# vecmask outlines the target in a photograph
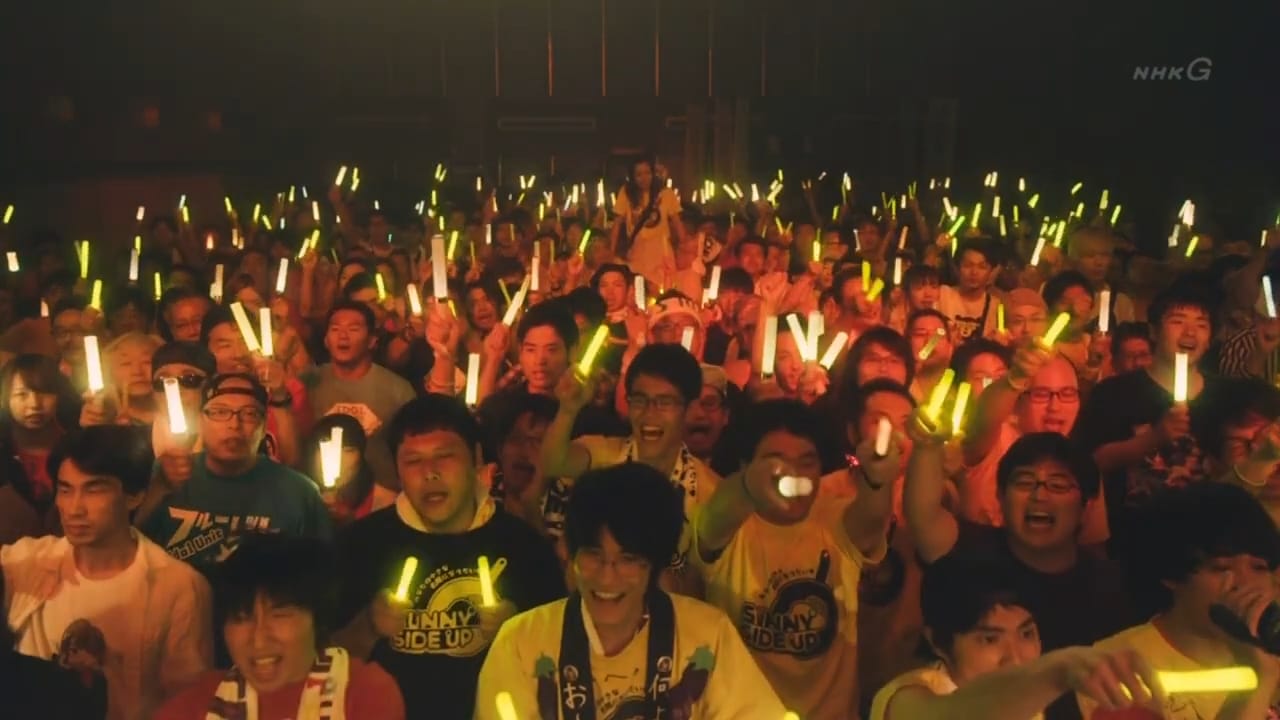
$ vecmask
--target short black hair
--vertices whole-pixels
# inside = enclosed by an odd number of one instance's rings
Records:
[[[986,262],[994,267],[998,266],[1002,263],[1001,253],[997,246],[986,238],[979,237],[961,240],[958,244],[953,263],[957,266],[961,263],[963,256],[966,252],[975,252],[983,256]]]
[[[1152,496],[1139,511],[1142,531],[1134,534],[1130,570],[1142,591],[1137,594],[1152,605],[1156,612],[1172,605],[1172,597],[1165,583],[1182,583],[1211,559],[1245,554],[1261,558],[1274,570],[1280,562],[1280,539],[1274,522],[1256,499],[1243,489],[1233,484],[1203,481],[1161,491]]]
[[[602,532],[607,528],[624,552],[632,553],[648,560],[652,567],[650,582],[651,588],[656,587],[662,571],[671,563],[677,552],[684,522],[683,494],[667,476],[647,465],[634,461],[587,472],[576,481],[565,512],[565,539],[571,558],[582,547],[599,547]]]
[[[144,292],[139,288],[130,286],[117,289],[106,297],[104,304],[104,313],[109,316],[127,306],[132,305],[145,316],[149,316],[152,310],[153,302],[150,294]]]
[[[674,386],[681,395],[686,407],[700,397],[702,386],[702,376],[700,364],[694,356],[680,344],[659,343],[646,346],[638,352],[629,366],[624,380],[626,391],[630,393],[637,378],[643,375],[662,379]]]
[[[950,324],[947,317],[939,310],[932,308],[922,308],[911,312],[908,317],[906,322],[905,329],[909,332],[919,319],[926,317],[932,317],[937,319],[942,323],[944,328],[950,337]]]
[[[907,270],[903,272],[902,281],[902,286],[908,290],[912,289],[923,284],[941,285],[941,274],[938,268],[921,263],[914,263]]]
[[[1280,417],[1280,390],[1262,379],[1224,379],[1209,392],[1199,397],[1191,416],[1191,431],[1199,447],[1210,457],[1222,459],[1227,429],[1245,423],[1252,415],[1271,423]]]
[[[951,367],[959,377],[958,379],[964,379],[967,374],[969,366],[978,356],[986,354],[994,355],[1002,361],[1007,369],[1012,363],[1012,349],[991,339],[982,337],[973,337],[958,347],[952,357]]]
[[[376,289],[376,282],[372,273],[364,272],[360,272],[350,278],[342,288],[341,293],[343,299],[350,300],[355,293],[368,289]]]
[[[95,425],[73,431],[65,435],[56,443],[47,460],[46,469],[56,485],[59,470],[65,461],[71,461],[83,473],[118,478],[126,495],[136,495],[146,491],[149,486],[154,458],[151,447],[150,432],[145,428],[120,425]]]
[[[744,238],[734,247],[734,257],[740,259],[744,248],[749,245],[755,245],[760,247],[762,253],[767,255],[768,247],[768,243],[761,237],[755,235],[751,235]]]
[[[1012,480],[1014,470],[1045,460],[1051,460],[1062,464],[1074,478],[1081,491],[1082,504],[1098,495],[1100,484],[1100,472],[1091,455],[1071,442],[1066,436],[1051,431],[1024,434],[1012,444],[997,465],[997,493],[1003,496]]]
[[[517,342],[523,342],[528,332],[537,327],[551,327],[564,343],[567,350],[571,349],[579,342],[579,332],[569,304],[559,297],[528,307],[517,326]]]
[[[223,324],[230,324],[235,325],[234,317],[229,307],[225,305],[212,305],[207,311],[202,318],[200,332],[200,344],[207,347],[212,330]]]
[[[920,597],[923,626],[929,629],[933,645],[944,652],[951,653],[955,636],[973,631],[995,607],[1021,607],[1035,614],[1028,588],[1009,560],[998,555],[988,555],[969,552],[950,552],[925,568],[921,583]]]
[[[452,432],[460,436],[466,445],[469,453],[473,453],[477,443],[481,442],[481,430],[477,421],[461,400],[452,396],[432,393],[409,401],[396,412],[386,430],[386,440],[393,459],[408,435],[416,435],[438,430]]]
[[[915,357],[908,339],[904,336],[888,326],[878,325],[861,334],[847,352],[840,391],[840,398],[850,398],[858,389],[857,369],[863,357],[870,349],[872,345],[879,345],[902,360],[906,370],[906,383],[909,387],[913,380],[915,369]]]
[[[722,270],[719,291],[735,291],[750,295],[754,293],[754,282],[749,273],[739,267],[731,267]]]
[[[1051,310],[1054,306],[1070,288],[1079,287],[1092,294],[1094,289],[1088,279],[1080,272],[1073,270],[1065,270],[1054,275],[1046,281],[1042,289],[1042,295],[1046,304]]]
[[[569,304],[575,314],[581,314],[586,318],[587,324],[593,326],[601,324],[605,317],[607,309],[603,299],[597,292],[587,287],[577,287],[564,296],[565,301]]]
[[[601,280],[605,274],[612,273],[616,273],[621,275],[626,283],[632,283],[633,274],[628,266],[618,263],[603,263],[592,276],[589,283],[591,289],[598,292]]]
[[[1147,323],[1139,322],[1123,322],[1118,324],[1113,328],[1110,346],[1111,356],[1116,357],[1121,353],[1124,344],[1131,339],[1140,339],[1145,341],[1149,349],[1154,350],[1154,342],[1151,336],[1150,327]]]
[[[868,401],[871,396],[880,393],[886,393],[900,396],[908,401],[912,408],[916,408],[917,404],[908,387],[887,378],[877,378],[861,386],[858,390],[849,400],[849,413],[846,419],[846,424],[853,424],[859,422],[866,411]]]
[[[338,590],[332,570],[333,551],[324,541],[281,534],[249,533],[243,536],[234,552],[213,571],[214,607],[218,614],[216,627],[224,627],[227,622],[253,613],[255,603],[259,595],[264,595],[276,604],[301,608],[312,614],[318,646],[324,647],[335,622]]]
[[[736,439],[740,467],[745,467],[755,455],[763,439],[772,432],[782,431],[807,439],[814,444],[822,461],[823,471],[828,472],[837,468],[840,453],[839,430],[821,413],[797,400],[789,399],[770,399],[750,405],[737,415],[740,426]]]
[[[1154,334],[1160,334],[1164,317],[1176,308],[1189,307],[1203,311],[1209,319],[1211,336],[1214,329],[1213,324],[1215,305],[1212,294],[1196,282],[1181,280],[1155,296],[1148,309],[1148,322]]]
[[[344,298],[334,303],[330,309],[326,316],[324,327],[326,329],[331,325],[336,314],[343,311],[350,311],[358,313],[363,319],[370,334],[375,332],[377,325],[377,320],[372,310],[365,304]]]
[[[55,413],[58,423],[63,427],[69,428],[78,426],[82,401],[70,380],[60,371],[58,361],[48,356],[35,353],[24,353],[14,356],[0,368],[0,423],[0,430],[7,431],[13,421],[9,401],[15,376],[20,377],[28,388],[37,392],[53,394],[57,398]]]

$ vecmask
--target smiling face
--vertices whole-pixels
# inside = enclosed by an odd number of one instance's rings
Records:
[[[457,433],[446,430],[432,430],[427,432],[406,435],[396,454],[397,471],[404,493],[425,525],[435,533],[462,533],[470,527],[476,508],[476,471],[472,451]]]
[[[1189,366],[1194,367],[1204,355],[1209,343],[1211,327],[1209,316],[1202,308],[1190,305],[1176,305],[1169,308],[1162,319],[1157,332],[1155,347],[1157,358],[1166,363],[1172,363],[1177,352],[1187,353]]]
[[[234,664],[253,688],[260,693],[267,693],[306,679],[315,661],[317,654],[314,618],[311,612],[300,607],[276,602],[260,593],[250,611],[230,614],[224,622],[223,632],[229,654]]]
[[[1085,504],[1079,486],[1067,467],[1056,460],[1044,459],[1028,465],[1015,468],[1001,498],[1001,505],[1010,543],[1032,553],[1040,551],[1056,551],[1075,544]]]
[[[710,456],[729,420],[729,414],[722,395],[714,386],[704,385],[700,397],[686,410],[684,440],[687,447],[696,457],[705,458]]]
[[[659,377],[641,374],[634,378],[628,396],[628,413],[638,457],[644,459],[668,457],[684,440],[686,405],[678,389],[668,381]]]
[[[782,474],[812,479],[814,490],[810,495],[788,499],[785,509],[771,508],[760,513],[763,519],[777,525],[790,525],[803,521],[808,515],[820,492],[820,480],[822,473],[821,459],[816,445],[808,438],[795,435],[785,430],[775,430],[764,435],[756,449],[752,462],[767,460],[776,463]]]
[[[598,546],[579,547],[573,559],[577,589],[584,601],[592,621],[598,630],[609,630],[611,635],[621,635],[640,626],[644,616],[645,598],[653,570],[650,563],[639,555],[624,551],[607,527],[602,529]]]

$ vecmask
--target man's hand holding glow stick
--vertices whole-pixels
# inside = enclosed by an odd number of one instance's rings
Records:
[[[578,365],[578,371],[584,377],[589,377],[595,360],[609,334],[608,325],[602,324],[596,330],[583,355]]]
[[[1047,348],[1051,348],[1061,335],[1066,328],[1070,320],[1070,314],[1062,311],[1055,319],[1045,335],[1041,340],[1042,345]]]
[[[258,352],[262,349],[255,336],[253,327],[248,317],[246,310],[240,302],[233,302],[230,307],[234,319],[247,347],[250,352]]]
[[[89,392],[95,394],[101,392],[105,386],[98,337],[94,335],[85,335],[84,340],[84,346],[88,388]]]
[[[188,426],[186,420],[185,411],[182,401],[179,382],[177,378],[170,377],[163,380],[163,385],[168,417],[168,422],[170,433],[175,436],[180,436],[188,433]]]

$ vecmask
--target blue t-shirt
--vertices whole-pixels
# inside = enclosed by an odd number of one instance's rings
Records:
[[[328,513],[317,488],[311,480],[295,471],[265,457],[259,457],[248,473],[230,477],[216,476],[207,469],[204,453],[194,456],[192,478],[166,499],[142,525],[141,530],[174,557],[187,562],[203,572],[231,554],[242,534],[257,532],[330,539],[333,532]]]

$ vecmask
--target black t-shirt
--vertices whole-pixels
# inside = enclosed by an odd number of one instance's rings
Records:
[[[549,543],[518,519],[499,511],[485,525],[462,534],[426,534],[403,523],[394,505],[374,513],[348,527],[339,537],[338,554],[341,583],[338,627],[345,627],[382,590],[395,590],[406,558],[414,555],[420,562],[409,591],[412,607],[405,629],[396,639],[379,639],[370,657],[396,678],[403,694],[408,717],[469,720],[473,714],[478,675],[493,638],[480,634],[478,612],[481,594],[477,570],[479,556],[489,557],[495,592],[499,600],[511,600],[521,612],[565,596],[563,573]]]
[[[1101,446],[1130,439],[1142,431],[1157,424],[1173,404],[1172,396],[1146,372],[1139,370],[1110,378],[1097,385],[1081,409],[1071,436],[1083,451],[1092,454]],[[1132,530],[1134,514],[1151,495],[1163,488],[1179,487],[1205,478],[1201,451],[1193,436],[1185,436],[1165,445],[1143,459],[1139,465],[1105,474],[1102,479],[1114,549],[1123,549]],[[1205,376],[1204,389],[1187,404],[1193,417],[1199,412],[1201,398],[1217,392],[1222,381],[1214,376]]]
[[[1026,597],[1033,607],[1029,608],[1037,623],[1043,652],[1074,646],[1090,645],[1140,622],[1134,615],[1122,571],[1116,564],[1085,549],[1080,549],[1076,565],[1066,572],[1053,574],[1040,572],[1022,563],[1010,550],[1005,529],[960,521],[957,542],[951,552],[998,556],[1009,562]],[[1046,720],[1063,720],[1080,717],[1074,697],[1065,694],[1045,711]]]

